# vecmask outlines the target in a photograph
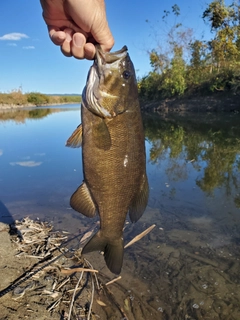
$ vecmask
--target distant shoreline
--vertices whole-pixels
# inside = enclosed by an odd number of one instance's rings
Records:
[[[240,98],[239,94],[233,95],[234,94],[219,93],[215,93],[207,96],[195,95],[188,97],[186,96],[175,98],[156,101],[140,101],[141,109],[144,111],[150,111],[163,113],[174,112],[201,112],[205,113],[212,112],[227,112],[240,113]]]
[[[227,112],[240,113],[240,97],[237,93],[236,95],[223,93],[219,93],[215,94],[212,94],[208,96],[202,96],[198,95],[189,97],[182,97],[162,100],[152,101],[145,101],[140,99],[140,103],[142,111],[150,111],[163,113],[174,112]],[[67,105],[71,104],[74,105],[78,104],[80,108],[81,102],[58,102],[45,104],[37,105],[28,103],[23,105],[0,103],[0,110],[14,110],[26,108],[33,108],[48,107],[62,105]]]
[[[0,110],[11,110],[27,108],[35,108],[46,107],[50,106],[49,107],[53,106],[74,104],[79,104],[80,107],[80,101],[79,103],[73,102],[66,102],[64,103],[51,103],[42,105],[28,104],[21,105],[13,104],[0,104]]]

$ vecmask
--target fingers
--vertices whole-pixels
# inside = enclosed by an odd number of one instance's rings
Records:
[[[80,59],[86,59],[91,60],[94,58],[95,54],[95,48],[94,44],[90,43],[86,43],[86,37],[82,34],[78,32],[73,35],[72,47],[71,45],[72,54],[75,58]]]
[[[73,29],[67,28],[63,30],[65,31],[62,31],[58,28],[53,26],[49,26],[48,28],[49,32],[49,35],[52,41],[55,45],[61,46],[61,50],[63,54],[67,57],[69,57],[73,56],[78,59],[86,59],[91,60],[94,58],[96,50],[94,44],[90,42],[86,43],[86,36],[82,33],[78,32],[74,33]]]
[[[96,52],[95,45],[92,43],[86,43],[85,48],[84,46],[85,58],[89,60],[95,59],[94,58]]]
[[[49,26],[48,29],[50,38],[55,45],[62,45],[62,44],[66,38],[66,34],[63,30],[62,32],[59,28],[53,26]]]
[[[49,31],[49,35],[52,41],[55,45],[61,46],[61,50],[64,55],[68,57],[70,57],[72,56],[71,49],[71,44],[73,32],[73,30],[69,28],[64,29],[64,31],[62,31],[58,28],[53,26],[49,26],[48,29]]]
[[[64,55],[68,57],[71,57],[72,55],[71,45],[73,34],[73,30],[69,28],[66,28],[64,31],[66,35],[66,37],[64,41],[61,46],[61,50]]]

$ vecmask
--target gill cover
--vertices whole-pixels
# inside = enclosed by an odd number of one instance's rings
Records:
[[[114,52],[103,52],[99,45],[96,46],[96,54],[94,62],[89,72],[87,82],[82,94],[83,104],[90,111],[102,118],[111,118],[125,111],[125,103],[122,103],[123,97],[127,98],[129,96],[128,91],[128,87],[131,75],[134,79],[135,77],[134,68],[127,52],[127,48],[125,45],[121,50]]]

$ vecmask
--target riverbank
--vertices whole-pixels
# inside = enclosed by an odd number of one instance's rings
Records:
[[[42,105],[28,104],[21,105],[15,104],[0,104],[0,110],[7,110],[18,109],[29,108],[48,107],[61,105],[78,104],[80,105],[80,101],[79,103],[73,102],[66,102],[62,103],[51,103]]]
[[[228,94],[220,92],[222,93],[215,93],[208,96],[202,96],[198,95],[178,98],[168,99],[157,101],[150,101],[152,102],[144,101],[139,102],[143,111],[155,111],[164,113],[171,112],[227,112],[240,113],[240,94]]]
[[[49,95],[41,93],[36,92],[24,93],[19,89],[18,90],[14,90],[9,93],[0,93],[0,109],[16,109],[30,107],[46,106],[66,104],[79,103],[81,102],[81,96],[73,94],[71,95],[66,94],[64,95]]]
[[[36,105],[32,104],[21,105],[13,104],[0,104],[0,110],[15,109],[25,108],[36,107]]]
[[[145,111],[155,111],[164,113],[171,112],[227,112],[240,113],[240,94],[228,94],[220,92],[222,93],[215,93],[208,96],[201,96],[199,95],[175,98],[156,101],[148,101],[140,100],[141,109]],[[22,109],[25,108],[46,107],[56,105],[77,104],[77,102],[55,102],[41,105],[37,105],[29,103],[20,105],[11,103],[0,103],[0,110]]]

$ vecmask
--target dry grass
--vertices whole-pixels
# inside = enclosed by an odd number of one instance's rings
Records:
[[[34,92],[26,93],[22,93],[21,89],[17,89],[7,93],[1,93],[0,91],[0,105],[13,105],[20,106],[32,104],[33,105],[57,104],[68,103],[79,103],[81,102],[81,98],[80,96],[68,95],[56,95],[56,96],[41,94],[43,93]]]
[[[51,225],[47,223],[24,218],[23,220],[19,221],[12,227],[12,232],[16,234],[11,238],[17,249],[17,257],[28,257],[36,259],[36,263],[17,279],[7,288],[0,292],[0,297],[11,292],[13,300],[20,302],[28,301],[28,308],[35,304],[44,304],[50,315],[62,313],[61,319],[68,320],[91,320],[98,319],[102,309],[103,314],[109,313],[118,314],[121,319],[130,319],[125,304],[129,305],[130,301],[119,302],[119,298],[126,290],[118,282],[122,276],[111,279],[99,271],[94,269],[90,262],[81,256],[81,250],[79,246],[92,235],[93,230],[87,230],[85,234],[80,234],[69,240],[67,233],[53,231]],[[139,240],[154,228],[154,225],[136,237],[128,244],[130,245]],[[119,291],[118,297],[111,291],[109,287],[117,285],[114,292]],[[77,245],[73,246],[72,242],[77,239]],[[69,244],[71,245],[71,249],[68,249]]]

